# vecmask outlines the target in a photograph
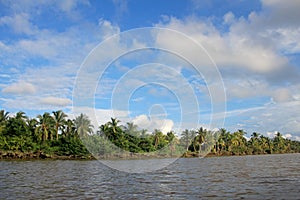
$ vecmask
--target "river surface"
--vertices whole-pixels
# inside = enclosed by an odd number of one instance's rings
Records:
[[[153,172],[143,173],[128,173],[109,168],[98,161],[41,160],[31,161],[0,161],[0,199],[300,199],[300,154],[283,154],[281,155],[245,156],[237,157],[185,158],[180,159],[165,168]],[[127,160],[125,161],[118,161],[120,165],[134,162]],[[144,160],[139,162],[149,163],[154,160]],[[158,162],[164,162],[164,159],[157,159]]]

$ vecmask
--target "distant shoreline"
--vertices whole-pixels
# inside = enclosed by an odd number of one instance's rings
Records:
[[[199,157],[203,158],[222,157],[241,156],[262,155],[267,155],[290,154],[294,154],[298,152],[293,153],[289,153],[257,154],[245,154],[241,155],[225,154],[217,155],[219,154],[209,153],[207,154],[202,156],[197,153],[192,152],[186,153],[180,156],[179,155],[175,156],[154,155],[140,154],[134,154],[136,153],[129,154],[117,155],[117,154],[106,156],[100,156],[96,158],[92,155],[58,155],[48,154],[41,152],[34,152],[36,153],[28,152],[20,152],[8,151],[6,152],[0,151],[0,161],[18,160],[22,160],[26,161],[31,160],[135,160],[142,159],[140,160],[149,159],[153,159],[176,158],[195,158]]]

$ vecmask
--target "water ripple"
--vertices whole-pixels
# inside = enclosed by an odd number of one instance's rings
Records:
[[[298,199],[300,191],[300,154],[289,154],[287,155],[275,155],[231,157],[180,159],[171,165],[161,170],[150,173],[139,173],[133,174],[117,171],[109,168],[97,161],[0,161],[0,199],[200,199]],[[127,166],[132,165],[131,161],[119,161],[119,163]],[[145,162],[149,163],[149,161],[137,161],[140,163]],[[153,161],[151,163],[160,162],[163,160]]]

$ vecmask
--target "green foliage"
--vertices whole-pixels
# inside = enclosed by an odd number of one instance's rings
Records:
[[[184,130],[179,139],[173,131],[164,134],[159,130],[154,130],[151,134],[144,129],[138,131],[138,127],[132,123],[127,123],[126,126],[120,125],[120,121],[114,118],[99,127],[97,134],[93,134],[93,127],[87,115],[81,114],[73,120],[67,119],[67,115],[61,111],[55,111],[51,114],[47,112],[32,119],[29,119],[24,112],[18,112],[14,117],[9,117],[7,112],[0,110],[0,151],[40,152],[52,155],[69,156],[73,155],[78,156],[84,156],[92,154],[98,156],[119,154],[120,150],[135,153],[146,153],[158,151],[161,154],[172,156],[177,155],[185,151],[195,155],[200,155],[208,153],[219,155],[269,154],[274,153],[293,153],[300,152],[300,142],[291,140],[284,138],[280,132],[272,139],[255,132],[253,133],[248,141],[244,137],[246,133],[242,130],[231,133],[224,129],[214,132],[201,127],[195,130]]]

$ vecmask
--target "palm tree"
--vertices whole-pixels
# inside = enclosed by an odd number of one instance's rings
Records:
[[[5,110],[0,110],[0,124],[1,124],[6,121],[8,120],[8,118],[9,112],[5,112]]]
[[[104,134],[109,130],[109,126],[107,122],[106,124],[103,124],[99,127],[101,132]]]
[[[55,124],[56,140],[58,140],[58,133],[60,128],[63,127],[66,121],[65,118],[68,116],[61,110],[57,110],[59,111],[53,111],[52,114],[53,112],[53,117]]]
[[[252,154],[253,153],[261,153],[261,148],[262,146],[260,144],[260,140],[259,135],[261,135],[255,132],[253,132],[253,135],[252,133],[251,138],[249,142],[250,143],[253,150]]]
[[[201,128],[197,131],[198,137],[197,135],[197,140],[199,147],[199,155],[201,151],[202,150],[202,146],[205,142],[206,137],[207,133],[207,130],[205,129],[202,128],[204,127],[199,127]]]
[[[29,128],[31,134],[34,139],[36,140],[38,138],[35,138],[35,131],[38,125],[38,121],[34,118],[32,119],[27,119],[27,125]]]
[[[174,132],[172,131],[171,131],[167,133],[166,140],[167,140],[169,144],[169,147],[170,151],[172,157],[173,155],[173,153],[176,148],[175,149],[175,144],[179,143],[178,142],[178,141]]]
[[[246,144],[247,141],[246,140],[244,137],[244,136],[246,133],[242,130],[238,130],[238,131],[233,133],[231,137],[229,149],[230,152],[231,150],[234,154],[238,153],[236,154],[241,154],[245,152],[246,148],[245,144]]]
[[[2,133],[5,128],[5,124],[6,124],[9,117],[9,115],[8,117],[9,113],[4,111],[5,110],[0,110],[0,134]]]
[[[261,149],[262,154],[263,153],[271,153],[270,149],[269,148],[269,144],[270,146],[269,142],[269,138],[262,135],[261,134],[259,140],[260,144],[259,145]]]
[[[81,113],[80,115],[75,118],[74,122],[75,128],[75,132],[76,130],[77,135],[82,136],[86,136],[88,134],[93,132],[93,125],[92,125],[90,120],[89,120],[88,116]]]
[[[43,140],[41,141],[46,141],[49,137],[49,135],[51,140],[52,140],[52,136],[51,132],[53,131],[53,127],[54,121],[50,114],[51,113],[46,112],[42,115],[38,115],[37,117],[39,120],[39,125],[36,130],[36,135],[39,135],[37,136]]]
[[[192,130],[190,131],[192,143],[193,148],[193,152],[196,152],[196,147],[197,139],[196,134],[197,134],[195,130]]]
[[[183,141],[183,145],[185,146],[186,151],[188,151],[190,144],[192,138],[189,130],[187,129],[185,129],[182,133],[181,137],[182,135],[181,141]]]
[[[277,132],[276,136],[274,138],[274,143],[275,151],[279,152],[280,153],[284,153],[285,146],[284,142],[284,138],[283,138],[281,133],[279,132]]]
[[[131,122],[127,122],[126,133],[127,133],[134,136],[138,136],[137,125],[135,125],[135,124]]]
[[[142,129],[140,132],[141,137],[144,138],[147,136],[147,129]]]
[[[66,136],[72,135],[73,134],[75,129],[73,120],[69,119],[66,121],[65,122],[65,131],[63,131],[63,134]]]
[[[26,113],[22,111],[18,111],[20,112],[17,112],[15,117],[17,120],[21,120],[24,121],[28,119],[28,117],[24,114]]]
[[[157,150],[158,146],[160,148],[164,147],[166,145],[167,141],[165,140],[165,136],[160,130],[156,129],[155,129],[153,133],[154,139],[154,145]]]
[[[115,118],[111,118],[111,120],[112,121],[108,122],[108,124],[112,129],[113,133],[116,134],[119,128],[118,125],[118,123],[121,121]]]

